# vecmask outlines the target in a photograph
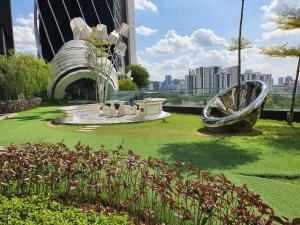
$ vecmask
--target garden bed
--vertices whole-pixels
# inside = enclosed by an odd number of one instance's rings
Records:
[[[276,215],[273,209],[262,201],[259,196],[250,191],[246,186],[237,186],[229,181],[223,174],[213,176],[194,167],[190,164],[186,164],[178,161],[173,166],[165,161],[150,157],[145,160],[131,151],[127,152],[120,148],[109,152],[103,148],[94,151],[91,147],[77,144],[74,150],[70,150],[66,145],[59,143],[57,144],[38,144],[34,145],[28,144],[20,146],[9,146],[7,152],[0,155],[0,194],[7,197],[14,196],[30,196],[37,195],[51,196],[55,199],[61,199],[65,202],[74,202],[79,204],[83,202],[104,204],[119,211],[125,211],[140,218],[148,224],[155,224],[159,223],[176,225],[191,224],[195,225],[216,224],[285,224],[289,224],[288,219]]]
[[[18,100],[0,101],[0,114],[4,114],[11,113],[20,112],[35,108],[39,107],[41,103],[41,99],[39,98],[30,98],[32,99]]]

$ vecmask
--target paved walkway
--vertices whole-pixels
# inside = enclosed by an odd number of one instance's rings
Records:
[[[83,128],[80,128],[82,129],[76,131],[80,132],[91,132],[95,130],[101,126],[87,126]]]
[[[9,114],[0,114],[0,120],[4,120],[10,118],[16,117],[18,114],[16,113],[13,113]]]

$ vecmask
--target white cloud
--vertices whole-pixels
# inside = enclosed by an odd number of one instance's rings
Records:
[[[300,0],[272,0],[270,4],[262,7],[261,8],[264,12],[265,16],[268,18],[276,18],[276,17],[281,10],[286,6],[293,8],[299,8],[300,6]]]
[[[261,25],[261,29],[262,28],[266,30],[272,30],[277,28],[277,27],[276,23],[269,21]]]
[[[199,46],[207,47],[218,46],[216,45],[226,46],[227,44],[226,40],[223,38],[217,36],[213,31],[209,29],[202,28],[192,33],[191,37],[191,41]]]
[[[226,39],[215,34],[212,30],[203,28],[194,31],[191,35],[181,35],[175,30],[171,30],[154,45],[147,48],[138,54],[138,62],[147,68],[150,72],[152,80],[163,80],[166,74],[171,74],[177,78],[183,78],[188,72],[188,68],[195,68],[201,66],[206,66],[219,65],[224,67],[237,65],[237,52],[231,52],[225,49],[228,44]],[[261,37],[253,43],[261,45],[259,46],[255,45],[252,48],[243,50],[242,55],[242,70],[251,69],[258,72],[271,73],[275,81],[281,76],[294,75],[297,63],[297,59],[291,57],[283,58],[273,58],[261,54],[260,46],[264,46],[272,44],[288,43],[292,45],[300,45],[300,30],[286,31],[282,31],[277,28],[276,24],[272,21],[285,6],[294,7],[300,7],[300,0],[270,0],[269,4],[262,7],[262,11],[265,17],[265,23],[260,26],[266,31],[261,33]]]
[[[278,29],[276,29],[268,32],[264,32],[262,35],[263,40],[267,40],[273,43],[284,44],[288,43],[294,46],[300,45],[300,29],[293,30],[289,31],[285,31]]]
[[[177,34],[175,30],[168,31],[164,38],[163,38],[154,45],[148,48],[146,48],[145,52],[152,55],[156,55],[173,54],[176,52],[181,52],[196,51],[200,47],[226,46],[227,44],[225,39],[217,36],[212,30],[208,29],[201,28],[201,29],[195,31],[189,36],[184,36]]]
[[[141,11],[149,10],[155,12],[159,11],[158,10],[157,6],[150,0],[135,0],[135,9],[138,10],[143,10]]]
[[[189,68],[195,68],[201,66],[207,66],[218,65],[225,67],[237,65],[237,52],[231,52],[223,48],[218,47],[212,48],[205,48],[198,43],[197,48],[194,47],[194,41],[190,40],[193,35],[189,36],[182,36],[177,34],[175,30],[172,30],[167,33],[165,37],[156,44],[144,52],[140,52],[138,55],[138,63],[146,67],[150,72],[152,80],[163,80],[165,74],[172,74],[173,77],[182,78],[187,74]],[[273,78],[276,80],[279,76],[293,75],[295,72],[296,62],[296,58],[272,58],[261,54],[261,50],[258,46],[254,45],[253,48],[247,49],[242,52],[242,70],[252,69],[258,72],[269,73],[273,74]],[[153,53],[174,53],[172,54],[157,56],[153,57]],[[220,41],[223,45],[226,43],[225,39],[219,37],[217,43],[220,44]],[[211,42],[212,44],[216,44],[216,42]],[[177,53],[180,49],[180,54]],[[198,32],[196,30],[193,34]]]
[[[136,28],[136,33],[141,35],[144,36],[149,36],[157,32],[159,30],[150,28],[144,26],[140,26]]]
[[[177,51],[182,51],[180,52],[187,51],[191,51],[194,47],[190,37],[188,36],[182,36],[177,34],[175,30],[172,30],[168,31],[164,38],[163,38],[154,45],[152,47],[146,48],[145,52],[154,55],[171,54],[176,52]]]
[[[262,33],[262,38],[261,36],[262,41],[268,41],[267,45],[268,44],[285,44],[287,43],[294,46],[300,44],[300,40],[299,38],[300,34],[300,30],[298,29],[296,30],[284,31],[278,28],[278,26],[273,21],[278,15],[285,7],[296,8],[300,8],[300,0],[272,0],[269,5],[266,5],[261,8],[262,9],[267,20],[264,24],[261,25],[262,28],[269,31],[267,31]]]
[[[13,27],[14,33],[15,47],[17,52],[24,52],[36,54],[37,52],[34,31],[34,22],[33,15],[31,12],[30,14],[24,17],[18,17],[16,20],[16,26]]]
[[[34,27],[34,17],[33,13],[30,13],[28,16],[24,17],[19,17],[16,19],[16,23],[21,26],[29,27],[33,29]]]

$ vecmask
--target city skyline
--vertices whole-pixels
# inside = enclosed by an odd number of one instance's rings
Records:
[[[237,54],[226,50],[231,38],[236,37],[238,28],[240,4],[239,0],[229,1],[221,0],[216,4],[208,0],[198,1],[194,0],[184,1],[174,0],[171,4],[166,1],[150,0],[135,0],[137,32],[137,45],[138,63],[146,67],[150,71],[152,80],[163,80],[165,74],[171,74],[175,77],[180,77],[187,68],[199,65],[221,65],[225,67],[236,64]],[[256,0],[246,1],[245,10],[245,20],[243,34],[253,43],[253,48],[243,51],[243,58],[242,62],[243,70],[254,68],[265,73],[272,73],[275,81],[282,76],[290,75],[294,76],[296,59],[288,58],[271,58],[260,54],[260,47],[276,43],[289,43],[293,45],[300,45],[299,30],[285,32],[277,29],[271,21],[285,3],[290,6],[300,5],[300,0]],[[12,0],[13,8],[13,16],[16,45],[17,50],[24,50],[30,52],[36,52],[32,21],[33,15],[33,0]]]
[[[222,68],[221,66],[213,66],[205,67],[202,66],[194,68],[190,68],[187,75],[182,78],[178,79],[178,78],[173,79],[172,75],[165,75],[165,81],[153,81],[152,79],[148,88],[150,91],[167,90],[192,90],[208,92],[219,92],[220,90],[224,90],[236,84],[238,79],[238,66],[234,66]],[[252,70],[246,70],[242,72],[241,77],[241,81],[260,80],[266,83],[267,87],[272,87],[274,83],[273,79],[272,74],[268,74]]]

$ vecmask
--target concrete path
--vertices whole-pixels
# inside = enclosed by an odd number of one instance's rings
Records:
[[[3,120],[15,117],[19,114],[15,113],[12,113],[10,114],[0,114],[0,120]]]
[[[79,130],[76,131],[80,132],[91,132],[95,130],[101,126],[87,126],[85,127],[84,127]]]

